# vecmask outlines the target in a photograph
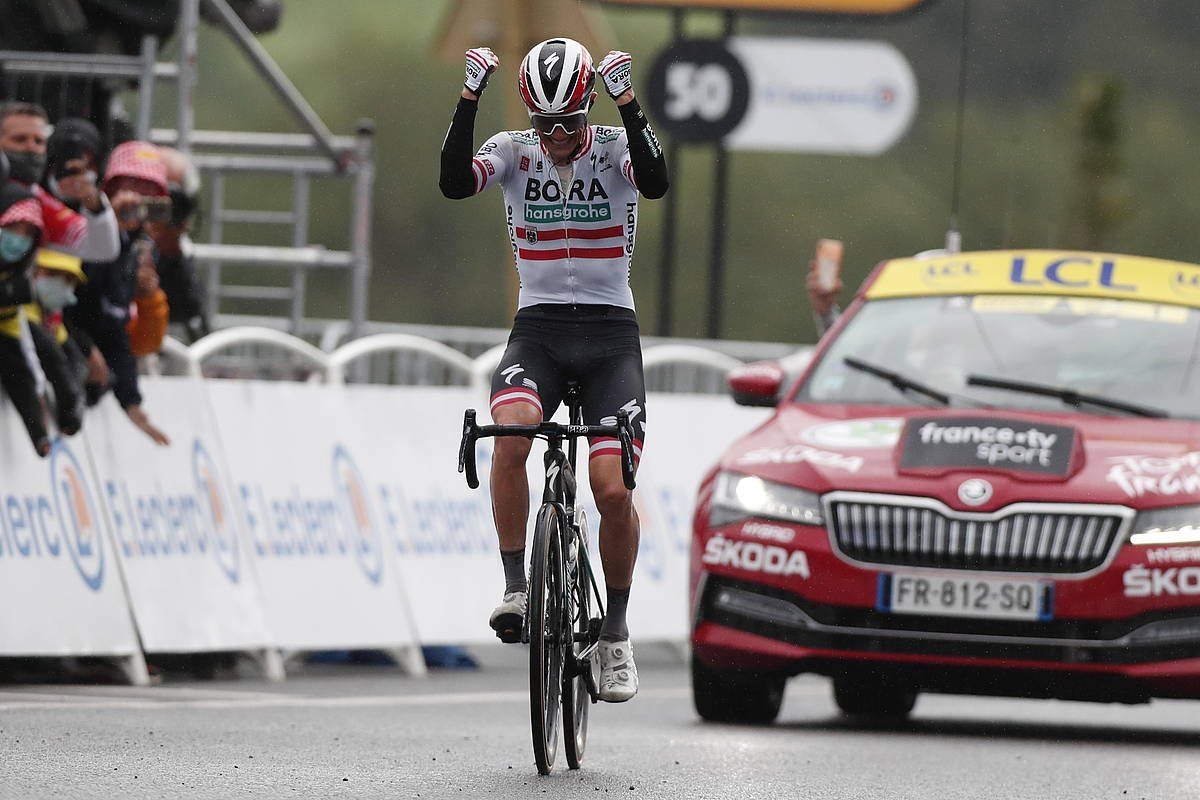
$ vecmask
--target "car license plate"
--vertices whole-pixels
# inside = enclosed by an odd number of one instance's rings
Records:
[[[1052,618],[1053,584],[1032,579],[971,576],[938,576],[925,573],[896,572],[879,574],[878,610],[891,613],[1021,620],[1048,620]]]

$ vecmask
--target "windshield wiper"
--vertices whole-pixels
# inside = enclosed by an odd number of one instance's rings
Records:
[[[873,365],[856,358],[847,356],[843,358],[843,363],[847,366],[859,371],[878,377],[886,381],[898,390],[914,392],[928,397],[943,405],[950,405],[951,399],[949,395],[905,376],[897,372]]]
[[[1077,407],[1084,404],[1115,410],[1138,416],[1157,418],[1170,418],[1169,412],[1158,408],[1130,403],[1097,395],[1080,392],[1073,389],[978,375],[969,375],[966,380],[968,385],[1019,392],[1059,399],[1066,404]]]

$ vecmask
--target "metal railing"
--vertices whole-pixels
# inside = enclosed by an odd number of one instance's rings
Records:
[[[433,339],[401,333],[385,333],[362,337],[328,353],[286,332],[264,327],[235,327],[213,333],[190,346],[170,338],[165,341],[156,373],[202,377],[262,378],[343,383],[351,379],[354,365],[382,358],[394,368],[362,370],[368,382],[411,385],[470,385],[485,393],[505,346],[502,342],[474,358]],[[647,346],[643,352],[649,390],[658,391],[723,394],[727,391],[725,379],[729,371],[742,365],[743,361],[720,352],[689,345],[665,344]]]

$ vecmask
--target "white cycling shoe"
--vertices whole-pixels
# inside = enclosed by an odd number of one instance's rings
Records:
[[[638,692],[638,676],[630,641],[626,639],[621,641],[613,642],[601,640],[598,649],[601,669],[599,683],[599,699],[608,702],[616,703],[628,701]]]
[[[499,638],[506,643],[519,642],[527,608],[528,598],[526,592],[512,592],[504,595],[502,601],[493,611],[489,619],[489,624]]]

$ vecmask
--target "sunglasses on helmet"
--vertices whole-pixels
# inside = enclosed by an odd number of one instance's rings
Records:
[[[573,135],[587,124],[587,110],[581,110],[568,114],[551,114],[531,113],[530,118],[534,128],[539,132],[546,135],[551,135],[556,127],[561,127],[564,133],[568,135]]]

